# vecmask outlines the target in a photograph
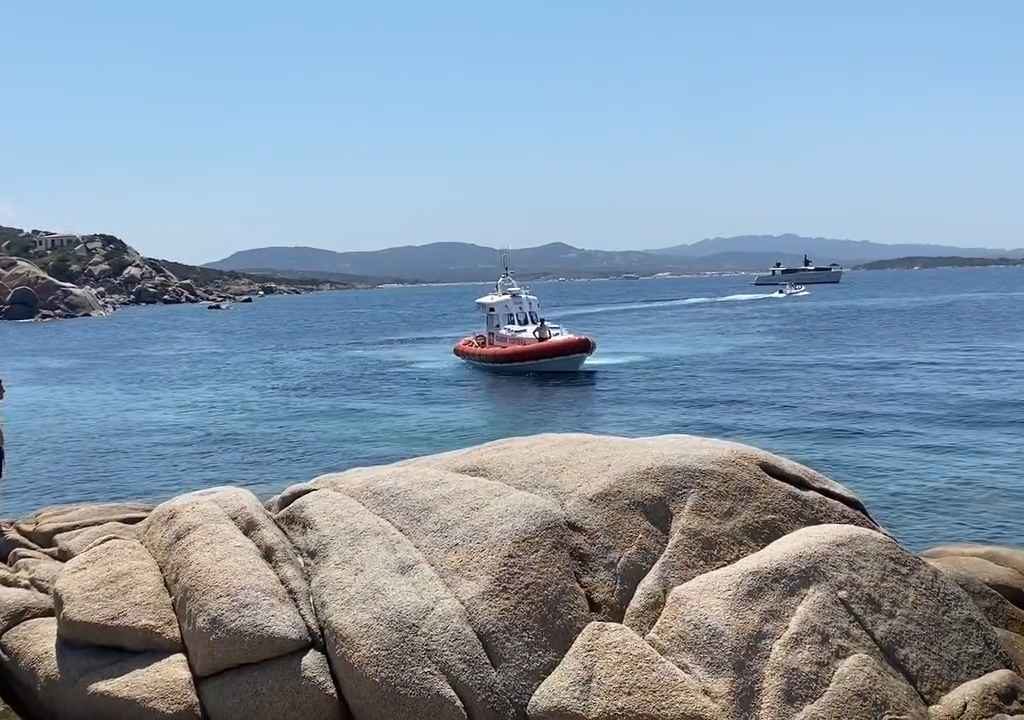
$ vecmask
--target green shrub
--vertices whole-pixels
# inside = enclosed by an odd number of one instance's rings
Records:
[[[10,240],[7,249],[8,254],[19,257],[30,257],[33,246],[32,238],[26,237],[18,237]]]
[[[64,253],[58,253],[52,256],[46,268],[46,272],[59,281],[68,282],[73,282],[74,278],[71,271],[71,265],[70,260]]]

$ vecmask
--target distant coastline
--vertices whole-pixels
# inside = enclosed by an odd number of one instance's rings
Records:
[[[593,250],[558,242],[511,249],[511,265],[520,280],[671,276],[692,276],[706,273],[761,272],[779,262],[787,266],[800,266],[807,255],[818,265],[836,264],[849,268],[892,258],[965,256],[985,258],[1024,258],[1024,249],[972,248],[923,244],[887,244],[785,234],[712,238],[688,245],[681,245],[655,250]],[[437,242],[372,250],[342,252],[312,247],[270,246],[239,251],[203,267],[259,274],[271,273],[288,277],[316,275],[329,279],[372,278],[376,284],[425,284],[492,281],[498,269],[499,249],[466,242]]]
[[[860,270],[908,270],[942,268],[964,268],[1024,266],[1024,259],[1000,257],[996,258],[952,256],[933,257],[912,256],[891,259],[879,260],[859,265],[854,268]]]

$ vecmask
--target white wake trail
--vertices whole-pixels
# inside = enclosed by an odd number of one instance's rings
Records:
[[[557,312],[558,318],[620,311],[643,310],[641,309],[694,305],[722,302],[735,302],[759,300],[776,297],[784,297],[775,293],[746,293],[715,297],[697,297],[671,300],[616,304],[612,305],[570,308]]]

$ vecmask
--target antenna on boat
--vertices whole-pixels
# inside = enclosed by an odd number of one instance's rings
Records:
[[[498,255],[499,267],[504,268],[495,287],[498,293],[502,293],[508,288],[515,287],[515,283],[512,277],[513,273],[511,269],[511,248],[507,246],[498,250]]]
[[[511,248],[507,246],[498,250],[498,259],[499,267],[503,268],[503,275],[511,275]]]

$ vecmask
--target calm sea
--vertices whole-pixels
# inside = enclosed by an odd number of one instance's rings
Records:
[[[449,353],[453,340],[480,326],[472,301],[486,286],[418,287],[269,298],[219,313],[194,306],[123,309],[109,318],[40,324],[0,324],[0,374],[9,389],[0,411],[7,439],[9,470],[0,485],[0,516],[18,516],[46,504],[132,498],[160,499],[195,488],[232,483],[266,495],[324,472],[447,450],[508,436],[554,431],[580,431],[638,436],[679,432],[729,438],[764,447],[815,467],[858,492],[883,524],[914,549],[943,541],[1024,542],[1024,271],[1015,269],[850,272],[839,286],[816,286],[804,297],[772,298],[744,277],[535,283],[550,318],[598,338],[599,350],[585,372],[566,376],[503,378],[465,367]]]

